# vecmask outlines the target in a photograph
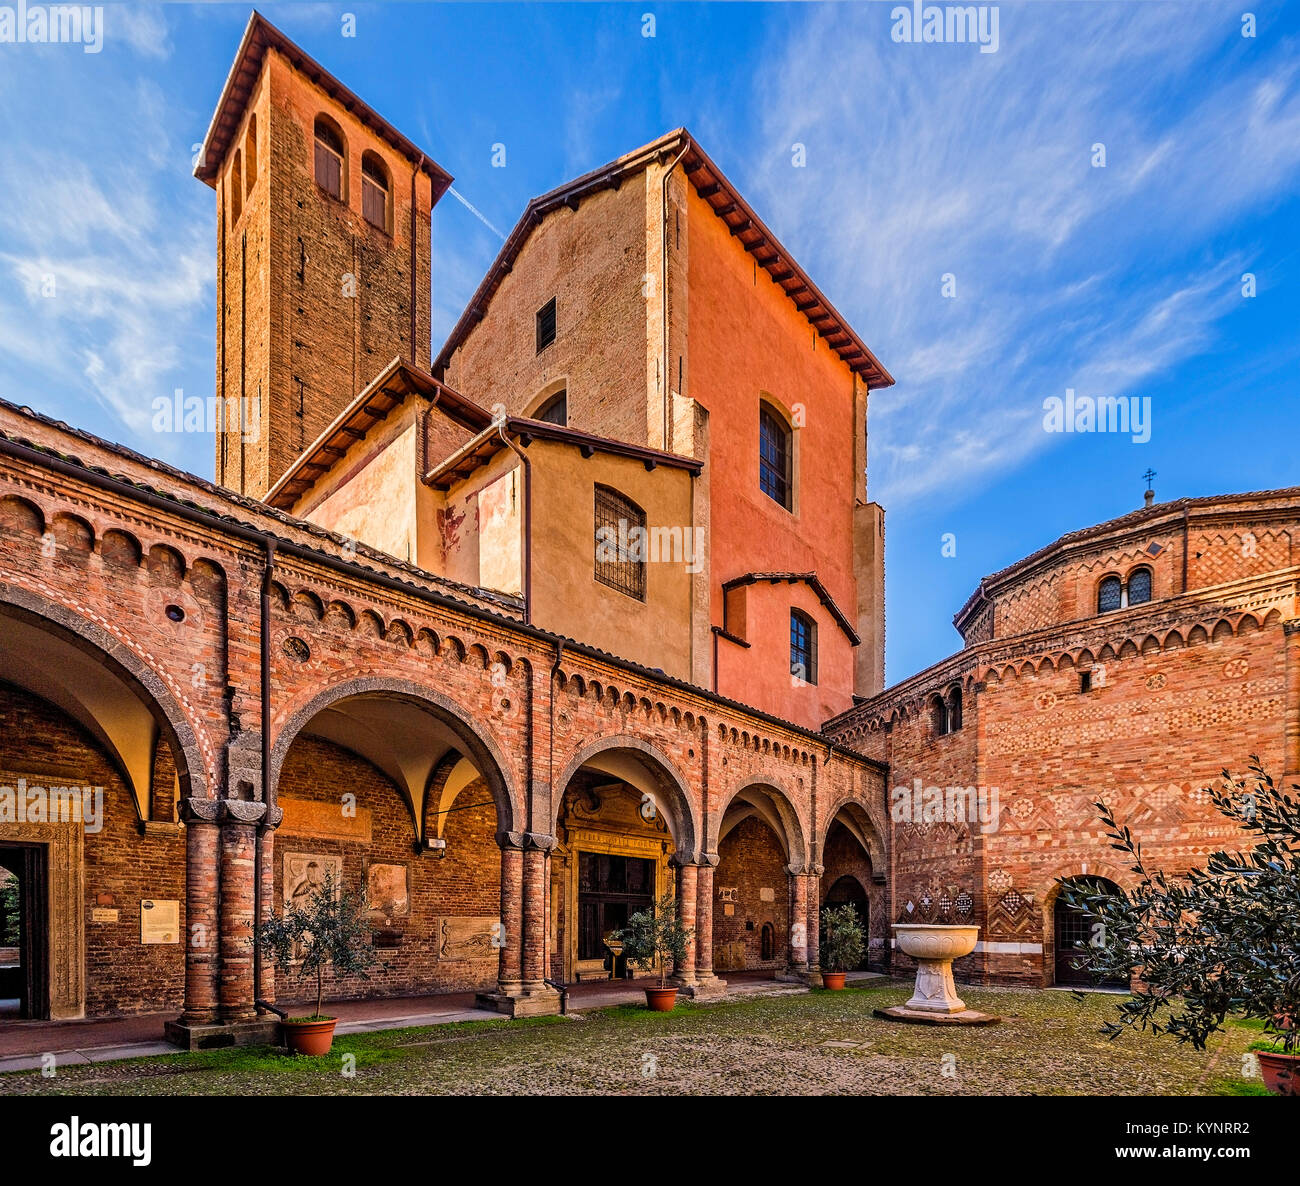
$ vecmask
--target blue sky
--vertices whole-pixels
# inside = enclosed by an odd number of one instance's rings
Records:
[[[1062,533],[1138,508],[1148,466],[1161,499],[1297,484],[1294,435],[1300,353],[1300,5],[1268,3],[1001,3],[997,53],[966,45],[894,43],[890,4],[624,4],[271,4],[263,12],[437,159],[490,226],[506,233],[530,197],[685,123],[896,376],[897,385],[872,397],[869,490],[887,509],[888,679],[898,680],[958,648],[950,620],[980,579]],[[176,389],[209,396],[213,386],[214,198],[190,171],[250,9],[243,4],[107,4],[104,49],[0,44],[0,394],[209,476],[212,438],[152,433],[151,401]],[[501,243],[493,229],[450,194],[434,213],[434,343],[440,343]],[[1069,387],[1081,395],[1150,398],[1152,437],[1044,432],[1043,400]],[[1256,37],[1242,37],[1242,9],[1256,14]],[[506,145],[506,168],[491,167],[493,144]],[[347,12],[356,15],[356,38],[340,35]],[[1242,296],[1245,272],[1256,276],[1257,296]],[[793,144],[805,145],[806,167],[792,166]],[[1094,144],[1105,144],[1106,167],[1093,167]],[[655,37],[642,36],[645,12],[655,14]],[[956,556],[943,556],[943,536],[956,536]]]

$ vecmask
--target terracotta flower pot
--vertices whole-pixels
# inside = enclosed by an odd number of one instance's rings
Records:
[[[1270,1093],[1282,1096],[1300,1097],[1300,1054],[1290,1054],[1256,1051],[1265,1087]]]
[[[296,1021],[287,1020],[280,1023],[285,1039],[287,1048],[293,1053],[315,1056],[327,1055],[331,1049],[337,1018],[324,1018],[318,1020]]]
[[[674,987],[664,988],[645,988],[648,1010],[666,1012],[674,1010],[678,989]]]
[[[845,987],[846,973],[841,971],[839,972],[831,972],[823,971],[822,975],[823,987],[830,990],[843,990]]]

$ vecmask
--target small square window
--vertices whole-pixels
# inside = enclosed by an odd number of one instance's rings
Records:
[[[536,313],[536,353],[540,352],[555,341],[557,329],[556,306],[556,299],[553,298]]]

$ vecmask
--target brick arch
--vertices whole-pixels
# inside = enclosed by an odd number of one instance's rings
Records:
[[[126,637],[120,637],[78,613],[31,590],[0,583],[0,607],[99,661],[140,699],[153,716],[176,758],[176,771],[181,798],[215,798],[208,776],[215,766],[211,743],[206,736],[200,737],[187,715],[188,702],[182,693],[174,692],[169,678],[155,669]],[[133,797],[138,810],[147,810],[148,804]],[[126,786],[135,785],[128,777]]]
[[[421,707],[450,729],[465,746],[467,754],[480,770],[495,802],[500,831],[515,831],[525,816],[509,765],[496,741],[476,727],[472,716],[445,695],[421,684],[398,678],[365,676],[343,680],[318,692],[290,714],[277,731],[268,762],[268,786],[263,792],[273,804],[280,773],[289,749],[302,730],[316,715],[340,701],[357,696],[401,698]]]
[[[625,734],[615,734],[599,738],[589,743],[571,757],[558,780],[553,784],[560,792],[553,797],[549,824],[552,834],[556,829],[564,795],[577,771],[592,759],[603,753],[618,750],[634,751],[667,800],[674,843],[679,853],[695,853],[699,848],[698,838],[701,834],[694,800],[695,794],[688,779],[674,762],[662,750],[639,738]]]
[[[713,822],[707,836],[707,851],[718,852],[721,827],[728,808],[746,791],[760,792],[770,803],[784,834],[779,836],[785,846],[789,864],[800,866],[809,863],[808,831],[790,792],[777,781],[763,777],[746,777],[730,791],[713,816]],[[762,818],[771,827],[771,822],[763,813]]]
[[[826,838],[840,814],[848,809],[864,818],[867,825],[862,831],[867,842],[865,847],[874,870],[883,871],[888,870],[888,859],[885,843],[879,823],[869,804],[864,801],[858,792],[848,792],[832,802],[823,815],[826,821],[820,832],[816,845],[816,860],[821,860]],[[860,828],[863,820],[859,818],[856,822]]]

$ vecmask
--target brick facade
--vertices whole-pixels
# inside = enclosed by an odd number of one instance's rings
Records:
[[[1240,776],[1256,754],[1270,773],[1288,783],[1300,776],[1300,662],[1295,635],[1297,566],[1292,542],[1300,525],[1300,491],[1284,491],[1157,505],[1068,537],[987,580],[956,619],[968,642],[964,650],[827,724],[829,733],[890,766],[891,822],[893,921],[962,917],[982,925],[980,949],[957,965],[958,974],[996,982],[1052,983],[1055,977],[1054,906],[1061,878],[1095,874],[1125,888],[1132,877],[1112,856],[1094,805],[1100,799],[1139,837],[1152,864],[1174,874],[1203,863],[1210,851],[1241,846],[1243,833],[1213,810],[1203,791],[1226,770]],[[1138,566],[1153,571],[1152,600],[1099,613],[1100,582],[1109,575],[1125,578]],[[910,810],[917,788],[969,788],[976,796],[975,813],[930,818]],[[961,693],[961,728],[945,733],[939,706]]]

